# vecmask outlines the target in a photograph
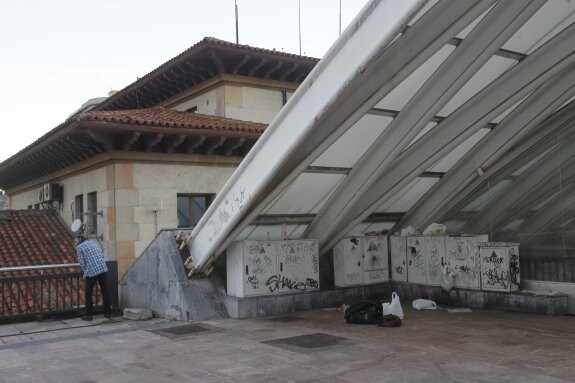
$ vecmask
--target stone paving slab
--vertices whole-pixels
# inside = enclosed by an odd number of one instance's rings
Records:
[[[131,321],[118,318],[107,320],[100,318],[89,324],[79,319],[0,326],[0,382],[146,383],[185,382],[251,383],[266,382],[292,383],[407,382],[465,382],[558,383],[575,382],[575,317],[551,317],[539,315],[477,310],[470,313],[451,314],[444,310],[428,311],[415,311],[407,307],[401,328],[389,328],[345,324],[343,313],[333,310],[315,310],[289,314],[288,320],[281,317],[246,320],[224,319],[195,323],[211,330],[188,333],[175,328],[188,323],[155,318],[148,321]],[[282,340],[313,335],[322,334],[344,340],[322,346],[321,342],[314,343],[303,352],[300,348],[282,345]]]

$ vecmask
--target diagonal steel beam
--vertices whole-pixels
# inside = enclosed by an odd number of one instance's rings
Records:
[[[530,205],[533,199],[545,194],[551,195],[560,185],[560,181],[565,182],[572,181],[575,176],[575,158],[575,137],[572,137],[569,142],[563,143],[568,149],[569,158],[564,159],[565,163],[562,165],[565,169],[559,177],[559,162],[556,151],[552,151],[526,172],[525,172],[501,191],[496,199],[477,214],[462,227],[463,232],[484,232],[493,226],[497,225],[503,220],[510,210],[520,211],[524,209],[526,205]]]
[[[334,234],[345,222],[349,215],[356,211],[356,206],[370,190],[372,186],[387,170],[393,162],[414,139],[417,135],[472,77],[525,22],[543,5],[544,1],[537,1],[528,2],[501,2],[495,5],[473,30],[431,76],[376,140],[323,207],[304,235],[311,238],[320,238],[320,247],[324,240]]]
[[[487,1],[442,1],[433,7],[402,35],[407,23],[424,5],[423,1],[405,0],[375,1],[371,0],[334,46],[318,64],[280,112],[226,184],[193,232],[188,244],[191,254],[192,272],[202,272],[249,223],[295,178],[385,95],[417,68],[459,31],[480,15],[493,2]],[[243,195],[244,199],[238,204],[231,204],[234,195]]]
[[[548,119],[525,139],[514,146],[512,151],[508,151],[500,158],[486,169],[482,177],[473,178],[466,186],[457,193],[454,194],[447,204],[444,205],[442,210],[436,220],[440,222],[458,208],[463,201],[476,190],[480,187],[480,185],[503,169],[522,158],[534,149],[540,149],[542,142],[553,134],[571,126],[575,121],[575,103],[571,103],[571,105],[563,108]]]
[[[483,176],[487,170],[494,162],[499,161],[504,154],[518,143],[535,128],[540,128],[540,124],[568,100],[575,93],[575,67],[563,74],[534,92],[500,123],[497,128],[489,134],[469,152],[436,183],[416,204],[404,217],[397,227],[404,227],[411,226],[421,231],[436,219],[441,211],[445,210],[450,201],[462,192],[475,178]]]
[[[320,237],[320,244],[328,248],[333,245],[342,237],[391,196],[400,191],[415,178],[495,118],[520,101],[529,94],[575,63],[575,52],[572,48],[575,41],[575,24],[572,24],[551,39],[544,45],[502,75],[469,100],[423,137],[403,151],[383,177],[379,178],[341,221],[340,225],[332,231],[333,235]]]

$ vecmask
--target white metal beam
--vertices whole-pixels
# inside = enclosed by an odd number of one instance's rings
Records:
[[[514,33],[543,5],[545,1],[533,1],[529,3],[519,2],[501,2],[495,5],[481,21],[432,75],[386,128],[352,170],[323,207],[304,235],[311,238],[320,238],[320,247],[324,240],[332,235],[356,209],[357,204],[391,165],[392,163],[430,121]]]
[[[528,205],[530,197],[534,198],[541,195],[546,194],[550,195],[560,188],[560,182],[569,182],[575,175],[574,161],[572,157],[575,156],[575,142],[574,137],[568,143],[562,143],[570,149],[567,152],[570,157],[562,160],[566,161],[563,165],[564,169],[560,174],[559,169],[559,160],[557,150],[550,153],[526,172],[521,175],[500,192],[500,195],[480,212],[478,213],[462,227],[463,231],[469,233],[481,233],[496,225],[503,220],[510,210],[518,211],[522,210],[522,206]]]
[[[539,146],[541,142],[552,134],[575,122],[575,102],[564,108],[549,118],[530,135],[522,141],[514,146],[512,151],[507,152],[494,163],[489,166],[481,177],[471,177],[470,183],[466,183],[464,187],[451,195],[449,200],[444,204],[442,209],[435,218],[439,223],[445,217],[484,182],[491,177],[507,166],[520,158],[526,153]],[[428,222],[431,223],[432,217],[431,215]],[[405,227],[402,225],[397,225],[398,228]],[[425,227],[424,223],[418,227]]]
[[[469,100],[423,137],[405,150],[388,170],[355,205],[344,218],[340,220],[341,224],[333,231],[333,235],[320,237],[320,243],[326,248],[333,246],[342,237],[391,196],[399,191],[411,181],[484,126],[535,90],[575,63],[575,53],[572,48],[575,43],[575,24],[572,24],[497,79]]]
[[[453,31],[462,29],[480,15],[492,1],[443,1],[436,5],[402,35],[398,37],[408,22],[423,5],[424,1],[402,0],[374,1],[368,4],[334,46],[318,64],[275,119],[218,195],[188,240],[191,255],[189,259],[194,271],[202,272],[249,223],[300,173],[304,170],[340,136],[364,115],[378,101],[418,67],[453,36]]]
[[[468,153],[436,183],[404,217],[397,227],[411,226],[417,229],[422,230],[429,225],[455,196],[459,195],[476,177],[481,177],[477,170],[478,168],[483,176],[492,163],[500,159],[507,151],[518,143],[533,129],[537,127],[569,99],[575,93],[575,67],[562,76],[558,77],[534,92],[511,113],[490,133]]]
[[[526,239],[525,243],[530,241],[529,240],[534,234],[544,232],[549,226],[556,225],[560,225],[565,223],[567,217],[564,216],[564,212],[568,210],[572,210],[575,206],[574,190],[575,188],[573,184],[571,184],[567,187],[562,189],[560,194],[559,194],[547,204],[534,214],[526,219],[516,230],[521,237]],[[537,236],[533,239],[536,240]]]

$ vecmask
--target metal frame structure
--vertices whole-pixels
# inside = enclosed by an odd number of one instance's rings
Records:
[[[267,230],[265,225],[290,225],[288,236],[319,239],[321,252],[326,252],[348,233],[372,229],[374,215],[381,217],[380,228],[395,229],[409,225],[421,229],[464,200],[490,175],[529,152],[543,139],[572,121],[575,86],[575,5],[567,1],[498,1],[494,0],[456,1],[373,0],[369,2],[298,89],[227,183],[187,241],[191,254],[187,261],[192,273],[207,273],[214,259],[235,239],[261,236]]]

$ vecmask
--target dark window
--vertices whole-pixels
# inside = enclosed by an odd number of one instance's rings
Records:
[[[83,195],[77,195],[76,197],[75,195],[74,206],[74,219],[79,219],[83,222],[84,222],[83,211],[84,213],[83,204]]]
[[[213,200],[214,196],[213,194],[177,194],[177,211],[178,227],[195,227]]]
[[[87,214],[88,212],[87,221],[87,227],[86,234],[97,234],[97,192],[87,193]]]

